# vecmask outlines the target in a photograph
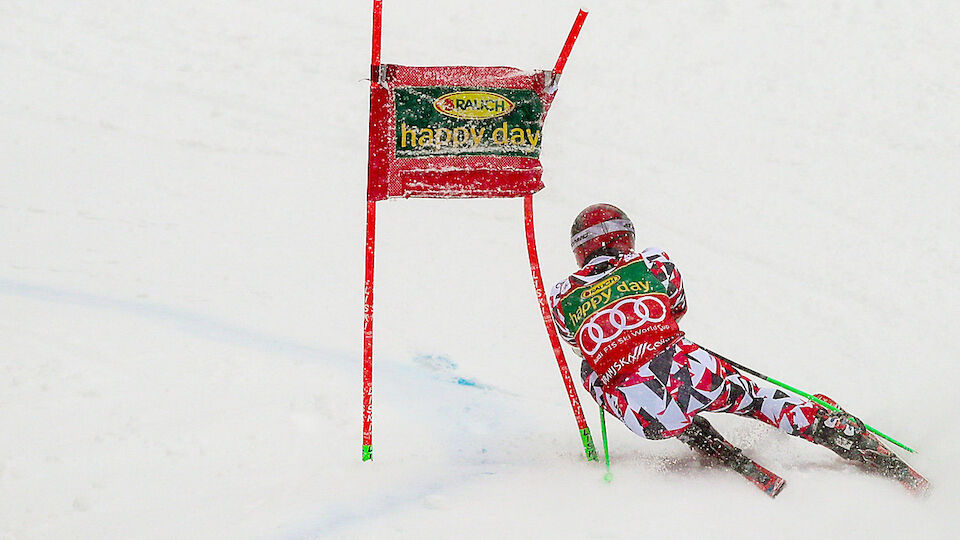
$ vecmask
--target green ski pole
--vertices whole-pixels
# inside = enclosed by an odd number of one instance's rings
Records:
[[[835,406],[787,384],[767,376],[747,367],[737,363],[711,350],[701,346],[702,349],[723,361],[738,369],[760,378],[766,381],[779,386],[803,397],[811,400],[833,411],[844,412]],[[872,427],[864,423],[865,428],[869,431],[902,448],[912,453],[917,451]]]
[[[608,448],[608,444],[607,433],[605,425],[605,417],[603,405],[600,405],[600,418],[602,435],[606,467],[606,472],[603,479],[609,484],[613,478],[610,468],[610,458]]]

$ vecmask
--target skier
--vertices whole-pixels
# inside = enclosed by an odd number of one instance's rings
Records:
[[[580,269],[553,287],[549,299],[553,318],[560,334],[583,360],[581,373],[585,387],[602,407],[622,421],[633,432],[646,439],[655,440],[676,437],[695,449],[719,458],[736,468],[754,464],[721,437],[699,413],[724,412],[755,418],[787,433],[824,446],[847,460],[868,464],[910,486],[906,465],[880,443],[858,419],[843,411],[832,411],[816,403],[778,388],[761,385],[685,337],[677,324],[688,309],[680,273],[665,252],[651,247],[635,253],[635,227],[625,213],[611,204],[594,204],[586,208],[576,217],[571,230],[571,246]],[[766,479],[760,474],[760,486],[774,496],[783,485],[761,485]],[[816,396],[834,405],[827,397]],[[748,471],[738,470],[749,478]]]

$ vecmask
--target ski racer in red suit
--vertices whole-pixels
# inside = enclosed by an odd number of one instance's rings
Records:
[[[580,269],[553,287],[548,299],[558,332],[582,358],[582,382],[598,403],[641,437],[654,440],[675,437],[702,451],[708,437],[722,438],[699,414],[705,412],[724,412],[755,418],[787,433],[824,446],[847,459],[866,462],[885,450],[865,428],[861,421],[842,411],[831,411],[812,401],[776,387],[760,385],[685,337],[678,324],[688,309],[680,273],[665,252],[652,247],[636,253],[634,226],[624,212],[610,204],[596,204],[578,214],[571,231],[571,245]]]

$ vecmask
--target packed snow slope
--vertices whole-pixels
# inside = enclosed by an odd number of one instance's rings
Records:
[[[730,471],[708,467],[677,441],[644,442],[618,423],[609,426],[615,481],[606,485],[599,465],[587,463],[540,318],[526,261],[520,200],[390,200],[378,206],[374,462],[361,463],[361,337],[370,2],[300,1],[4,1],[0,11],[0,539],[587,538],[952,537],[957,519],[958,251],[958,169],[960,150],[960,4],[951,0],[902,2],[596,1],[569,63],[543,136],[546,189],[536,196],[536,223],[543,271],[551,284],[572,269],[567,227],[581,207],[600,200],[618,204],[635,218],[640,244],[666,248],[685,275],[690,311],[682,323],[688,335],[734,359],[808,391],[828,393],[853,413],[921,451],[907,458],[937,486],[927,501],[913,500],[894,482],[864,475],[827,451],[745,419],[713,415],[715,425],[751,456],[788,478],[786,490],[772,501]],[[383,60],[414,65],[468,64],[550,68],[580,4],[568,0],[453,2],[385,1]],[[598,446],[600,433],[596,405],[580,392]]]

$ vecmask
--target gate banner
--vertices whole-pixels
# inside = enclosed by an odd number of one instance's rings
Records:
[[[542,168],[539,160],[543,123],[556,91],[554,72],[548,71],[525,71],[508,67],[473,67],[469,66],[415,67],[384,64],[375,72],[371,92],[368,192],[368,201],[400,197],[460,198],[465,197],[518,197],[535,193],[544,186],[541,180]]]

